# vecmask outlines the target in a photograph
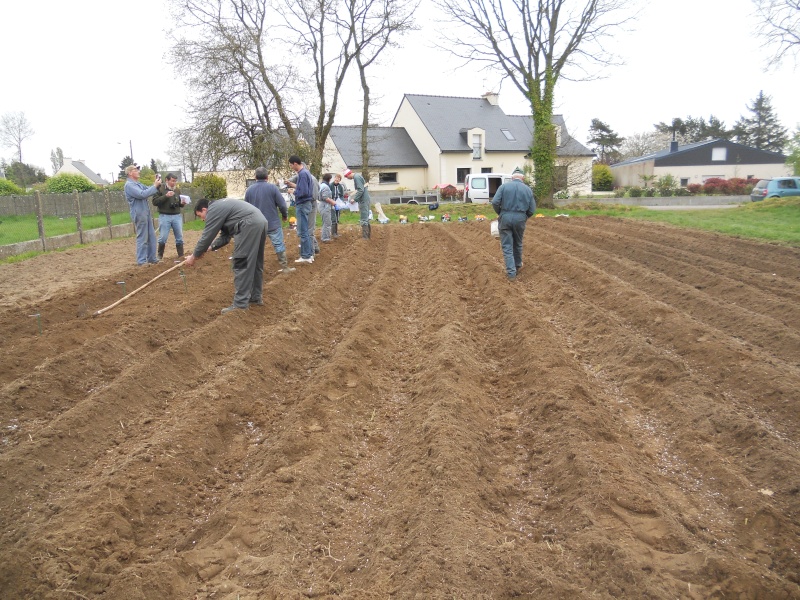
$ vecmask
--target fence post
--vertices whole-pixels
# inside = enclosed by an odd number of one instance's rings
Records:
[[[74,199],[76,217],[77,229],[79,234],[79,238],[80,244],[83,244],[83,234],[82,219],[80,207],[79,194],[77,190],[74,190],[75,201]]]
[[[104,202],[107,225],[109,229],[110,239],[113,239],[113,231],[111,215],[110,208],[110,196],[109,191],[106,187],[104,190]]]
[[[37,189],[35,193],[37,198],[36,206],[37,222],[39,235],[42,245],[43,251],[47,251],[46,244],[46,240],[43,219],[43,209],[41,195]]]

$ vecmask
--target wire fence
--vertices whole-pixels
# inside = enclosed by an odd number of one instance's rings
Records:
[[[134,234],[128,204],[122,190],[102,190],[102,191],[65,194],[44,194],[37,191],[33,195],[0,197],[0,258],[33,251],[44,251],[106,239],[127,237]],[[183,212],[184,222],[196,218],[190,207]],[[189,192],[182,188],[183,193]]]

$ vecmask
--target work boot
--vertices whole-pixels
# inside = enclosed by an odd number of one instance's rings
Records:
[[[288,273],[296,271],[296,269],[288,267],[288,261],[287,256],[285,251],[277,253],[277,257],[281,266],[281,272]]]
[[[369,234],[368,225],[362,224],[361,229],[362,227],[362,239],[366,239],[366,240],[370,239]]]
[[[370,239],[371,237],[371,224],[369,223],[367,223],[367,239]]]
[[[158,243],[157,254],[159,260],[163,259],[163,257],[165,249],[165,243]]]
[[[183,258],[184,256],[184,245],[181,243],[176,243],[176,249],[178,258]]]

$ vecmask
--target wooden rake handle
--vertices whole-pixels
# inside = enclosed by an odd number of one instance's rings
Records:
[[[158,275],[135,290],[129,293],[117,301],[110,305],[93,313],[93,317],[98,316],[110,310],[123,302],[129,298],[150,285],[157,280],[185,264],[185,260],[166,270]]]

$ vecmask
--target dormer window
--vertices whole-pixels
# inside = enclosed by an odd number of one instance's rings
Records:
[[[479,134],[473,134],[472,137],[473,159],[481,159],[482,155],[482,136]]]

